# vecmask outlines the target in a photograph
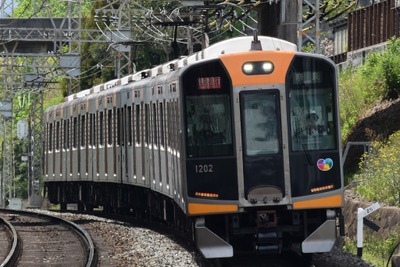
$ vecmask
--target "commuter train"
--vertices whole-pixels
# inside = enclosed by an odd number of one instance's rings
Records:
[[[303,253],[330,252],[338,234],[343,228],[341,208],[343,204],[343,176],[341,166],[341,147],[338,108],[337,74],[334,62],[320,55],[298,52],[296,45],[274,38],[257,35],[230,39],[215,44],[199,52],[92,88],[67,97],[63,103],[49,108],[45,111],[45,193],[51,203],[60,204],[62,210],[70,203],[76,203],[81,210],[100,208],[112,213],[127,213],[135,216],[161,219],[187,233],[195,242],[204,258],[227,258],[241,252],[278,253],[295,249]]]

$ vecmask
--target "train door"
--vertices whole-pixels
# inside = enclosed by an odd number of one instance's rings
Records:
[[[280,202],[285,195],[285,183],[284,174],[283,157],[280,114],[280,95],[279,90],[260,90],[241,92],[240,96],[242,136],[243,158],[243,187],[245,198],[251,203],[255,203]]]

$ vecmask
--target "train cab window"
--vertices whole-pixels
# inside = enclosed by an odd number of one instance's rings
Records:
[[[231,153],[232,143],[230,110],[230,102],[229,97],[222,95],[213,95],[209,96],[186,97],[186,101],[187,113],[186,112],[188,145],[189,157],[204,156],[215,156],[228,155]]]
[[[279,124],[277,112],[278,111],[279,97],[278,93],[273,91],[262,91],[258,92],[241,93],[242,119],[243,128],[244,137],[243,135],[244,149],[246,156],[258,155],[275,154],[279,152],[279,134],[278,130]]]
[[[337,128],[335,115],[336,109],[335,94],[335,71],[333,66],[329,63],[322,59],[302,57],[299,56],[294,59],[286,80],[289,92],[289,117],[292,151],[317,150],[331,150],[337,148],[336,138],[335,133]]]
[[[182,78],[185,97],[184,103],[186,131],[187,154],[188,158],[208,157],[229,156],[233,155],[233,141],[231,109],[231,87],[228,75],[219,61],[211,61],[191,68],[184,74]]]

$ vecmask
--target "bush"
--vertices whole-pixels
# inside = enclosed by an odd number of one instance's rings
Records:
[[[354,176],[354,179],[363,181],[355,190],[363,197],[372,201],[376,201],[393,206],[399,206],[400,200],[399,201],[400,183],[400,165],[397,163],[400,158],[400,151],[398,148],[400,145],[400,132],[397,132],[391,135],[386,143],[378,142],[373,142],[371,152],[364,155],[363,160],[360,164],[361,173]]]
[[[385,99],[395,99],[399,97],[400,91],[400,38],[393,38],[388,41],[387,49],[382,52],[375,52],[369,54],[365,64],[361,69],[362,75],[367,84],[372,85],[366,92],[368,94],[372,93],[374,97],[379,96]]]
[[[362,86],[357,86],[360,82],[360,77],[354,69],[350,67],[340,72],[339,77],[339,94],[340,116],[340,122],[342,130],[342,140],[345,140],[345,138],[359,117],[360,111],[364,109],[365,103],[362,89]]]
[[[345,140],[351,128],[359,118],[363,117],[363,113],[375,105],[383,100],[394,99],[400,97],[400,38],[396,39],[392,38],[388,43],[386,51],[380,52],[375,52],[369,53],[364,65],[356,68],[351,66],[339,73],[339,93],[340,115],[342,130],[342,140]]]

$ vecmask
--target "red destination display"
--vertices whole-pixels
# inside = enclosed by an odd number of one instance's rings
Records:
[[[198,86],[199,90],[217,89],[221,89],[221,77],[199,77],[198,80]]]

